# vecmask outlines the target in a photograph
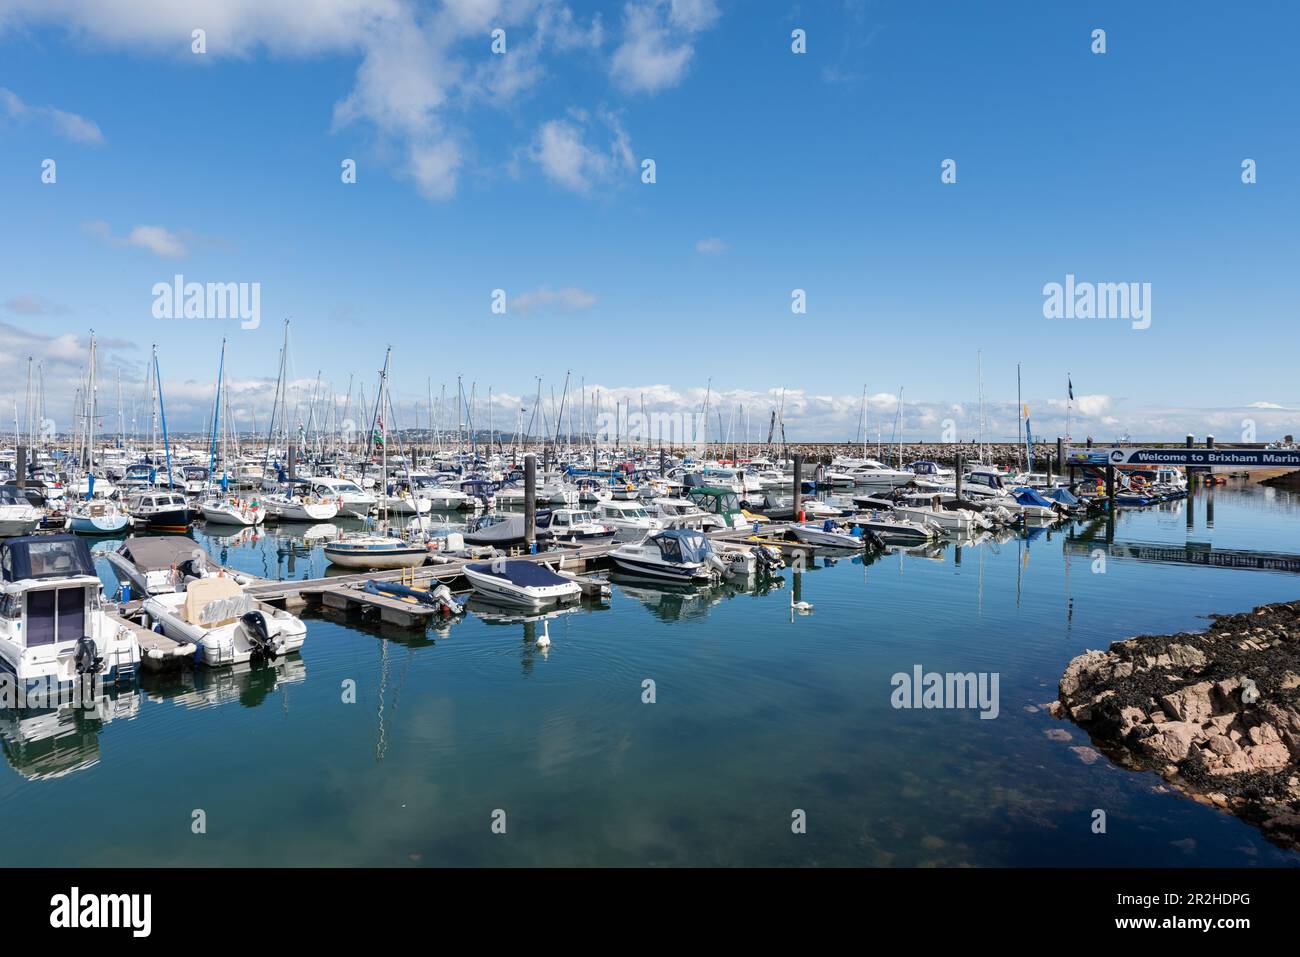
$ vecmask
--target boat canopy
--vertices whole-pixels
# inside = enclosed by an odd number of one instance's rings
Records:
[[[148,536],[127,539],[117,552],[143,572],[166,570],[205,555],[200,546],[192,539],[182,536]]]
[[[543,563],[518,560],[508,560],[503,562],[494,562],[478,563],[467,566],[472,571],[504,580],[520,587],[547,587],[571,583],[572,580],[559,575]]]
[[[1014,489],[1013,494],[1017,502],[1022,505],[1034,505],[1046,507],[1051,507],[1053,502],[1045,498],[1036,490],[1027,486],[1022,486]]]
[[[1060,504],[1068,506],[1073,506],[1079,504],[1080,500],[1066,488],[1062,487],[1055,487],[1045,491],[1046,496]]]
[[[692,563],[700,563],[706,560],[712,551],[709,539],[700,531],[684,529],[672,529],[658,534],[652,539],[659,548],[663,558],[671,562]]]
[[[96,575],[92,557],[85,541],[73,535],[53,535],[49,536],[23,536],[0,542],[0,566],[3,570],[4,580],[9,581]]]

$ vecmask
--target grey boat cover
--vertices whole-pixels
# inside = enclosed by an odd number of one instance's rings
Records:
[[[488,575],[504,580],[521,587],[542,587],[566,584],[572,581],[559,575],[544,564],[527,561],[517,560],[495,563],[479,563],[466,566],[471,570],[479,574]]]
[[[206,559],[206,552],[193,540],[184,536],[148,536],[127,539],[118,550],[119,554],[144,572],[170,569],[198,557]]]
[[[475,530],[464,533],[463,537],[465,542],[472,545],[486,545],[501,547],[522,543],[524,539],[524,517],[520,515],[513,515],[494,523],[482,526]],[[540,542],[551,538],[552,534],[541,527],[539,522],[536,528],[536,540]]]

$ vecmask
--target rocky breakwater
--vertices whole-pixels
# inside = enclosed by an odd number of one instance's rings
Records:
[[[1108,652],[1089,651],[1071,661],[1060,682],[1059,698],[1051,710],[1058,717],[1070,719],[1088,732],[1099,749],[1127,767],[1155,771],[1191,798],[1231,812],[1259,827],[1268,839],[1284,847],[1300,848],[1300,602],[1260,606],[1249,613],[1215,616],[1208,632],[1131,638],[1113,643]]]

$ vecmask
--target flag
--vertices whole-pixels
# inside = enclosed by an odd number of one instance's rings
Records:
[[[1069,398],[1072,402],[1073,396],[1072,382],[1071,378],[1067,374],[1068,392]]]

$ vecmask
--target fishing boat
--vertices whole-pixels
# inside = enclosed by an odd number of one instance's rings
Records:
[[[126,582],[141,596],[173,592],[184,587],[185,579],[205,577],[209,573],[207,554],[194,540],[183,536],[141,536],[126,539],[116,550],[108,552],[105,556],[119,577]]]
[[[490,601],[536,609],[551,604],[577,601],[581,595],[581,585],[575,581],[560,575],[540,562],[498,559],[493,561],[466,565],[463,572],[477,594]]]
[[[148,491],[134,494],[127,499],[126,510],[137,526],[153,531],[186,531],[195,522],[196,512],[181,493],[167,491]]]
[[[241,664],[254,659],[271,660],[298,651],[305,641],[306,627],[302,620],[282,609],[276,609],[249,596],[235,580],[222,574],[191,580],[182,591],[154,595],[145,600],[143,610],[150,620],[159,625],[166,636],[176,641],[192,643],[197,647],[198,660],[210,667]]]
[[[0,670],[14,680],[16,689],[24,694],[59,690],[91,676],[113,684],[133,681],[140,665],[140,649],[133,631],[111,617],[103,607],[101,583],[86,542],[70,534],[21,537],[0,542],[0,611]]]
[[[41,523],[42,512],[34,506],[17,486],[3,484],[0,488],[0,537],[9,536],[26,536],[34,532]]]
[[[610,552],[609,557],[620,570],[640,576],[679,582],[705,581],[711,579],[717,569],[711,559],[712,549],[708,538],[701,532],[685,529],[669,529],[646,536],[641,542],[626,543]]]
[[[105,500],[89,499],[75,504],[68,508],[66,519],[67,529],[74,533],[88,535],[107,535],[119,533],[130,527],[132,523],[131,517],[116,504]]]
[[[323,550],[329,562],[340,567],[364,570],[388,570],[417,567],[425,563],[427,552],[426,546],[412,544],[397,537],[374,535],[356,535],[325,544]]]

